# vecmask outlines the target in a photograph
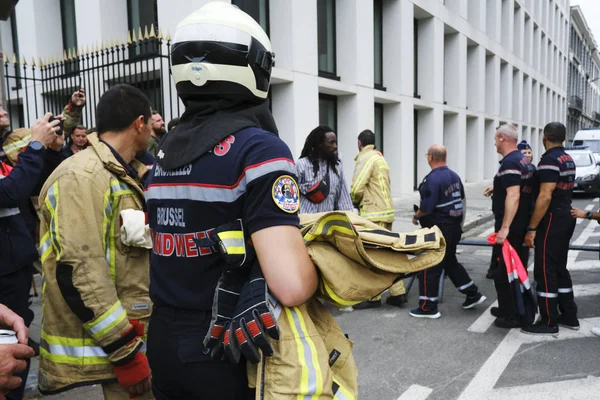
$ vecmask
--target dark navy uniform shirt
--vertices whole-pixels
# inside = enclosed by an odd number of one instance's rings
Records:
[[[442,166],[434,169],[427,175],[419,186],[419,190],[421,197],[420,210],[428,215],[420,218],[421,225],[425,227],[430,227],[434,225],[455,223],[460,224],[462,220],[464,211],[463,209],[464,189],[460,177],[446,166]]]
[[[576,170],[575,164],[571,156],[564,151],[564,147],[554,147],[543,154],[537,168],[538,169],[537,180],[539,184],[544,183],[557,183],[556,189],[553,192],[551,202],[547,212],[570,212],[572,195],[574,185]]]
[[[512,223],[526,226],[529,222],[533,206],[533,193],[535,166],[519,150],[515,150],[504,157],[500,162],[500,166],[497,173],[494,178],[493,187],[492,209],[495,216],[496,221],[502,221],[505,211],[505,204],[507,188],[514,186],[520,186],[520,196],[518,209]]]
[[[254,128],[246,128],[226,138],[210,152],[206,153],[191,163],[174,170],[164,170],[157,163],[150,173],[146,190],[149,220],[153,242],[153,250],[151,256],[151,273],[150,296],[157,306],[165,305],[181,309],[210,311],[212,307],[215,288],[224,266],[223,259],[208,248],[198,247],[194,239],[204,238],[212,229],[241,218],[246,236],[268,227],[284,225],[298,226],[299,193],[294,173],[295,167],[291,152],[284,142],[273,134]],[[289,254],[281,260],[281,267],[285,268],[286,258],[294,258],[295,254]]]

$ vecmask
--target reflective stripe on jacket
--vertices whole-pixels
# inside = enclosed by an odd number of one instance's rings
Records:
[[[280,340],[271,342],[275,353],[256,366],[248,365],[249,386],[257,388],[256,399],[281,400],[304,398],[327,399],[358,399],[357,369],[352,353],[352,343],[345,335],[333,317],[320,300],[324,300],[336,305],[351,305],[367,300],[384,291],[400,278],[438,264],[443,259],[445,252],[445,241],[438,227],[423,229],[410,233],[396,234],[350,212],[332,212],[317,214],[300,214],[301,230],[312,260],[319,271],[319,286],[315,297],[305,304],[297,307],[283,307],[273,299],[275,314],[280,331]]]
[[[143,351],[143,339],[152,307],[148,294],[149,278],[149,249],[127,246],[121,241],[120,224],[120,212],[125,209],[144,210],[143,190],[137,181],[127,174],[108,146],[98,140],[96,133],[88,136],[90,146],[62,163],[52,174],[42,189],[39,199],[42,216],[40,250],[43,269],[43,317],[40,352],[39,388],[44,393],[55,393],[77,386],[114,380],[113,364],[125,361],[137,351]],[[131,322],[138,319],[145,327],[144,332],[137,332]],[[142,175],[146,167],[135,160],[131,162]]]
[[[379,151],[375,150],[373,145],[366,145],[355,158],[356,164],[350,193],[353,203],[358,207],[362,217],[372,221],[391,223],[394,221],[395,215],[393,202],[391,196],[390,185],[389,168],[387,163],[383,156]]]

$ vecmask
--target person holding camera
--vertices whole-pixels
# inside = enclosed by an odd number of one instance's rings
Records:
[[[14,168],[4,165],[0,174],[0,303],[4,304],[25,320],[25,324],[29,325],[33,318],[33,314],[28,307],[28,299],[31,282],[31,276],[30,265],[39,258],[34,239],[19,208],[29,197],[38,181],[44,167],[44,158],[47,148],[60,145],[62,137],[56,134],[59,124],[59,120],[49,121],[53,114],[47,113],[43,118],[35,123],[31,129],[31,140],[19,157],[19,161]],[[22,385],[7,396],[8,399],[22,399],[29,363],[26,369],[21,373]],[[7,114],[0,104],[0,123],[6,122]]]

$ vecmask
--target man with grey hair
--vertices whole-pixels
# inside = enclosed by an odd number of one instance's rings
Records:
[[[532,192],[535,168],[530,162],[517,148],[518,135],[516,127],[511,124],[503,124],[497,128],[494,139],[497,152],[503,156],[497,173],[494,177],[492,207],[495,219],[496,243],[494,253],[498,255],[502,254],[501,246],[506,239],[519,253],[523,261],[523,244],[533,204]],[[503,263],[496,263],[492,270],[498,301],[498,307],[492,307],[491,312],[496,318],[495,325],[502,328],[514,328],[522,325],[515,306],[506,271]]]
[[[466,296],[465,300],[462,305],[463,309],[471,309],[486,300],[463,266],[458,261],[456,257],[456,247],[462,236],[462,222],[464,214],[464,188],[460,177],[446,166],[446,148],[439,144],[432,144],[426,154],[428,163],[432,170],[424,179],[420,185],[419,190],[421,198],[420,205],[413,218],[413,224],[419,224],[423,227],[431,227],[437,224],[446,240],[446,253],[441,263],[419,273],[419,304],[417,308],[410,310],[409,315],[418,318],[426,318],[435,319],[441,316],[438,310],[439,294],[439,281],[443,270],[458,290]]]

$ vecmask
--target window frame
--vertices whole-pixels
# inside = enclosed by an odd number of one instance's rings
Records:
[[[384,45],[383,40],[384,32],[383,21],[384,7],[383,0],[373,0],[374,12],[374,79],[374,88],[378,90],[386,91],[387,90],[384,84],[384,73],[383,69],[384,61]],[[379,18],[378,20],[380,29],[378,32],[376,29],[376,25],[375,20],[376,16],[375,11],[378,7],[380,9]],[[376,40],[376,36],[378,36],[381,49],[379,56],[376,53],[377,49],[375,45]],[[379,83],[378,81],[377,83],[376,76],[378,68],[381,79]],[[379,57],[379,68],[376,67],[377,60]]]
[[[246,10],[245,3],[249,1],[254,1],[252,0],[232,0],[231,3],[236,6],[241,10],[245,12],[253,18],[261,26],[268,36],[270,36],[270,0],[254,0],[259,2],[264,1],[265,3],[265,27],[252,15]]]
[[[384,142],[385,128],[385,123],[384,110],[385,112],[384,104],[380,103],[374,103],[374,124],[375,144],[375,148],[384,154],[384,148],[385,140]],[[378,109],[381,114],[380,124],[381,128],[380,146],[377,146],[377,139],[378,135],[377,130],[377,113]]]
[[[319,60],[318,48],[319,38],[318,31],[319,33],[319,27],[318,6],[317,9],[317,46],[318,76],[323,78],[335,80],[339,81],[342,79],[337,74],[337,31],[336,4],[337,0],[318,0],[321,1],[329,1],[332,3],[333,15],[333,22],[332,20],[333,28],[333,72],[321,70],[321,66]]]
[[[129,61],[137,61],[141,59],[149,58],[157,56],[161,54],[160,46],[156,38],[148,39],[149,43],[144,43],[143,38],[138,38],[137,42],[128,45],[128,55]],[[155,32],[159,32],[157,0],[152,0],[154,7],[154,17],[152,22],[148,25],[142,26],[140,22],[140,27],[133,27],[132,13],[133,9],[132,0],[127,0],[126,4],[127,10],[127,18],[128,32],[134,32],[137,37],[140,30],[140,28],[143,33],[146,27],[151,28],[152,24],[154,25]],[[139,0],[140,2],[145,0]]]
[[[329,127],[333,129],[334,133],[338,134],[337,130],[338,128],[338,100],[337,96],[330,95],[321,93],[319,93],[319,125],[326,125],[322,123],[322,122],[320,110],[320,103],[322,100],[325,101],[329,101],[333,102],[334,108],[334,126],[327,124]]]

